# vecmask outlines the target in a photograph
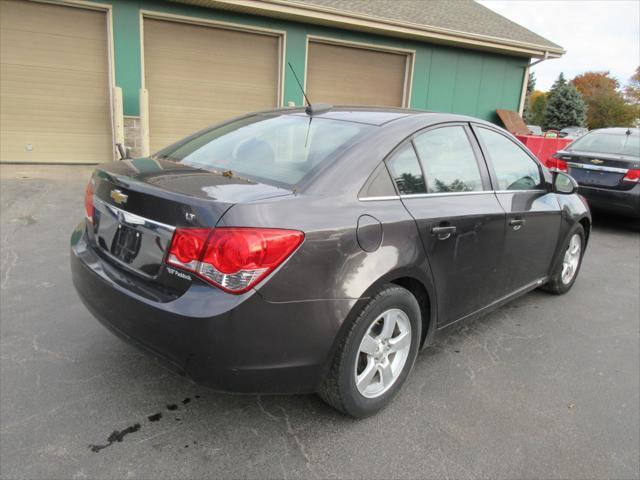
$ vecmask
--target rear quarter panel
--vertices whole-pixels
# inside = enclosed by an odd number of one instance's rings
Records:
[[[305,232],[305,240],[296,252],[278,269],[256,288],[265,299],[275,302],[333,299],[358,299],[368,296],[371,288],[384,279],[392,279],[393,274],[412,276],[421,281],[429,283],[429,269],[414,221],[399,200],[369,201],[348,200],[344,197],[300,196],[293,198],[283,198],[251,204],[239,204],[231,208],[219,222],[218,226],[250,226],[295,229]],[[378,220],[382,226],[382,236],[380,246],[373,252],[364,251],[359,244],[356,235],[358,220],[361,215],[368,215]]]

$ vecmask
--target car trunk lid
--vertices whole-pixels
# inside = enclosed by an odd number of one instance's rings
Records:
[[[568,171],[580,185],[614,189],[625,190],[632,188],[634,184],[623,180],[630,169],[640,169],[640,158],[626,155],[612,155],[597,153],[574,151],[561,151],[556,154],[557,158],[567,163]]]
[[[89,232],[90,241],[98,253],[118,267],[133,273],[149,281],[171,286],[189,281],[191,276],[164,266],[165,256],[176,228],[213,228],[228,209],[236,203],[250,202],[273,197],[293,194],[289,190],[237,177],[228,172],[211,172],[164,160],[139,159],[112,163],[99,167],[93,174],[93,203],[94,213]]]

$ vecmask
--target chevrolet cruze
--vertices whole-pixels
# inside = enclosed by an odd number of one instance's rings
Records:
[[[96,168],[85,191],[86,216],[71,235],[72,280],[84,304],[103,325],[125,340],[140,347],[196,381],[220,390],[251,393],[319,393],[326,402],[349,415],[360,418],[376,412],[392,400],[408,377],[420,349],[432,343],[437,332],[457,322],[474,319],[539,286],[557,295],[569,291],[576,279],[589,237],[591,220],[585,201],[576,193],[577,184],[568,174],[548,171],[510,134],[490,123],[469,117],[394,109],[333,107],[320,103],[303,109],[286,109],[251,114],[202,131],[147,158],[107,163]]]

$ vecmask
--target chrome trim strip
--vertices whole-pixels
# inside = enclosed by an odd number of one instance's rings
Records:
[[[547,192],[543,189],[529,189],[525,190],[493,190],[473,191],[451,192],[444,192],[420,194],[407,194],[392,196],[366,197],[362,197],[357,200],[361,201],[378,201],[391,200],[406,199],[419,198],[442,197],[452,196],[475,195],[488,194],[511,193],[534,192]]]
[[[567,162],[567,165],[571,166],[571,167],[584,169],[597,171],[601,171],[619,173],[627,173],[628,169],[621,168],[617,167],[599,166],[594,165],[577,163],[573,162]]]
[[[436,193],[416,194],[401,195],[400,198],[404,199],[419,198],[439,197],[454,196],[472,195],[491,194],[495,191],[487,190],[485,191],[473,191],[451,192],[440,192]]]
[[[172,232],[175,231],[176,227],[159,222],[137,215],[114,206],[94,196],[94,202],[98,202],[110,210],[117,217],[120,222],[131,225],[147,227],[151,226],[152,227],[161,228]]]
[[[547,192],[547,190],[541,189],[528,189],[524,190],[495,190],[494,193],[511,193],[530,192]]]
[[[378,201],[395,200],[399,200],[401,197],[397,195],[392,195],[394,196],[383,196],[363,197],[362,197],[357,200],[364,201]]]

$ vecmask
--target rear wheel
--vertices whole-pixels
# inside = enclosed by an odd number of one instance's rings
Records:
[[[371,299],[347,332],[333,360],[331,367],[319,393],[325,401],[342,412],[354,417],[366,417],[378,411],[387,405],[399,391],[413,366],[418,351],[421,334],[421,321],[420,310],[417,300],[407,289],[393,285],[388,285]]]
[[[585,236],[584,230],[582,226],[578,224],[570,233],[563,247],[562,254],[562,259],[553,273],[549,281],[543,288],[545,290],[551,293],[558,294],[563,294],[570,290],[576,280],[581,264],[584,252]]]

